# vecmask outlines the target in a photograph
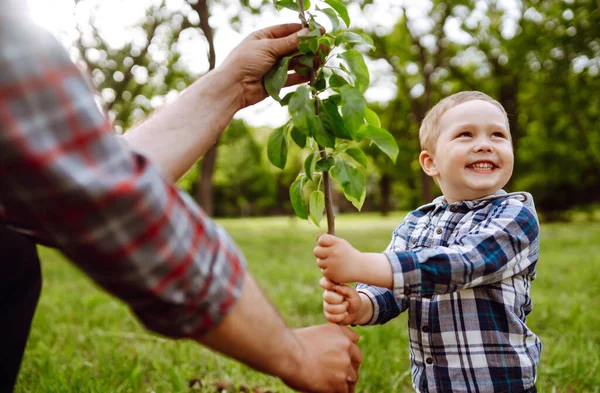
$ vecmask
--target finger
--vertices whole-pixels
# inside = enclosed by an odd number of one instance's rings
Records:
[[[358,370],[355,369],[353,365],[350,365],[347,372],[347,382],[350,389],[350,384],[356,384],[356,383],[358,379]]]
[[[323,247],[327,247],[331,246],[335,244],[337,238],[335,236],[328,234],[323,234],[317,239],[317,243],[321,246]]]
[[[319,281],[319,283],[321,287],[327,290],[333,290],[336,284],[330,280],[325,277],[321,277],[321,278]]]
[[[324,310],[324,315],[327,320],[328,321],[332,323],[337,324],[341,323],[348,315],[347,313],[341,314],[332,314],[325,311]]]
[[[331,304],[342,304],[345,300],[343,296],[332,291],[328,290],[325,290],[323,296],[323,300],[328,303]]]
[[[341,295],[346,298],[353,298],[357,296],[357,293],[355,289],[349,286],[344,284],[345,285],[337,285],[333,287],[333,290],[337,293]]]
[[[318,246],[313,249],[313,255],[318,258],[324,259],[328,257],[329,252],[327,248],[320,246]]]
[[[358,371],[358,369],[363,360],[363,356],[361,351],[357,344],[353,344],[350,348],[350,355],[353,366],[356,371]]]
[[[285,87],[292,86],[297,84],[304,83],[310,81],[310,76],[302,76],[301,74],[295,73],[291,73],[293,74],[289,74],[284,86]]]
[[[342,327],[342,331],[354,344],[358,343],[359,339],[359,334],[349,328],[345,327],[343,329]]]
[[[302,24],[298,23],[289,23],[287,24],[281,24],[272,26],[259,30],[254,33],[258,38],[266,38],[275,39],[285,37],[298,32],[302,29]]]
[[[309,33],[309,29],[303,29],[292,35],[281,36],[281,38],[275,38],[269,41],[269,45],[271,53],[278,57],[289,55],[295,53],[299,49],[297,49],[300,42],[299,35],[305,35]]]
[[[323,269],[327,268],[328,262],[324,259],[317,258],[316,261],[317,266]]]
[[[347,302],[343,302],[339,304],[334,304],[327,302],[323,301],[323,309],[327,312],[331,314],[342,314],[347,312],[348,304]]]

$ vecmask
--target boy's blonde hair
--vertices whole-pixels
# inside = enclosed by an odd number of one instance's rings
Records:
[[[478,91],[463,91],[449,96],[438,102],[426,115],[421,125],[419,132],[420,145],[422,150],[426,150],[433,153],[436,142],[440,132],[438,126],[439,120],[445,112],[454,107],[466,102],[474,100],[480,100],[488,102],[498,107],[502,112],[506,119],[506,126],[510,136],[510,132],[508,119],[506,111],[500,103],[486,94]]]

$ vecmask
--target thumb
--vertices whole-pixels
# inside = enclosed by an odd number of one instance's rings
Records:
[[[298,36],[303,36],[307,35],[310,31],[307,27],[295,33],[281,38],[272,39],[269,43],[272,49],[272,53],[279,57],[288,55],[296,52],[298,45],[300,42]]]

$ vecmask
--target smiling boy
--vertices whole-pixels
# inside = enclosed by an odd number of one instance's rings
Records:
[[[526,326],[526,317],[531,312],[530,283],[534,279],[539,247],[539,224],[531,195],[523,192],[509,194],[502,190],[512,175],[514,160],[510,130],[505,110],[497,101],[480,92],[469,91],[455,94],[439,102],[426,116],[420,128],[421,153],[418,159],[424,171],[436,181],[444,195],[410,213],[392,234],[392,241],[384,253],[362,253],[352,247],[346,240],[329,235],[320,236],[314,254],[323,273],[321,284],[324,288],[324,313],[329,322],[361,325],[384,324],[407,309],[413,386],[417,392],[468,392],[472,393],[535,392],[536,371],[541,351],[541,340]],[[355,289],[342,283],[361,281]]]

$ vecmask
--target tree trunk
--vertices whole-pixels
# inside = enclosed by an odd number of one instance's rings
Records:
[[[200,180],[197,188],[196,199],[206,214],[213,216],[213,186],[212,182],[217,155],[217,150],[218,140],[207,152],[201,162],[201,169]]]
[[[387,216],[391,209],[391,191],[392,179],[390,175],[384,174],[381,178],[379,184],[380,187],[381,203],[380,211],[383,216]]]
[[[201,162],[201,177],[196,194],[196,199],[205,212],[208,216],[213,216],[213,186],[212,181],[217,155],[218,140],[207,152]],[[209,23],[209,19],[210,13],[208,4],[208,0],[199,0],[197,3],[192,5],[193,9],[198,13],[200,20],[200,27],[207,41],[209,47],[208,51],[209,71],[215,68],[215,64],[216,60],[213,31]]]

